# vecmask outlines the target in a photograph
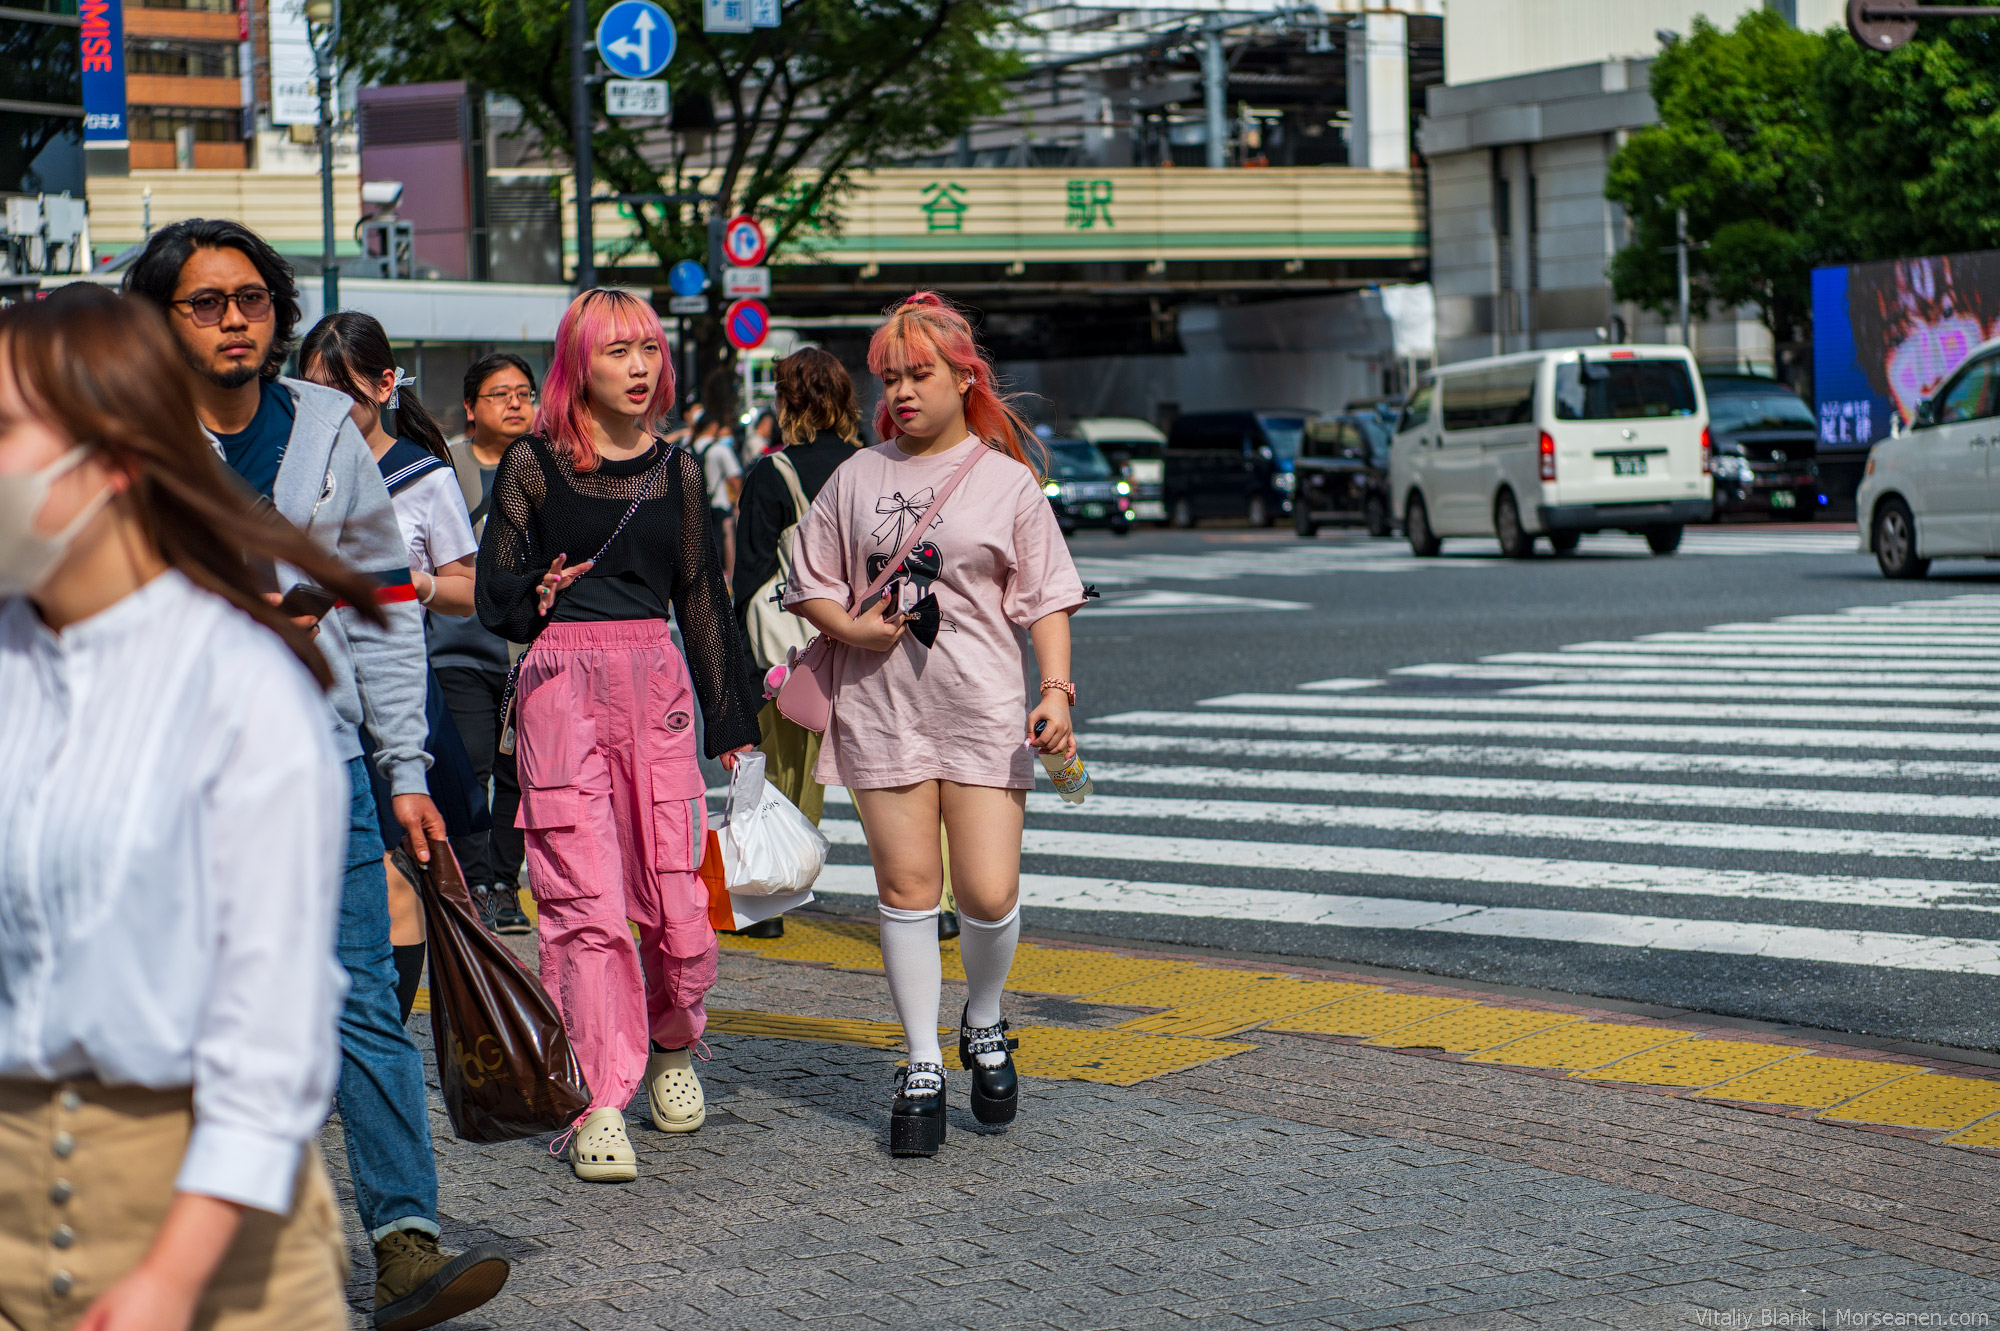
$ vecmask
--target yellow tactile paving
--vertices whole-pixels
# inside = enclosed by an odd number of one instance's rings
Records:
[[[1576,1078],[1693,1089],[1708,1086],[1808,1053],[1800,1047],[1753,1042],[1723,1041],[1697,1038],[1622,1059],[1591,1071],[1573,1073]]]
[[[1964,1130],[1939,1139],[1939,1144],[2000,1149],[2000,1114],[1975,1124]]]
[[[1208,1039],[1235,1034],[1274,1019],[1290,1016],[1376,990],[1374,985],[1278,979],[1239,989],[1216,997],[1119,1023],[1121,1029]]]
[[[1409,1048],[1435,1048],[1450,1052],[1468,1053],[1482,1050],[1527,1035],[1581,1020],[1574,1015],[1537,1010],[1500,1008],[1480,1005],[1432,1017],[1369,1039],[1364,1043]]]
[[[1696,1097],[1825,1109],[1882,1085],[1925,1070],[1911,1065],[1805,1055],[1697,1091]]]
[[[785,937],[772,940],[749,939],[736,935],[719,935],[721,945],[730,949],[753,951],[770,959],[819,963],[843,969],[880,969],[882,965],[877,929],[874,925],[843,922],[788,922]]]
[[[1180,1007],[1244,989],[1261,982],[1289,978],[1281,973],[1199,967],[1192,967],[1121,983],[1099,990],[1085,992],[1079,995],[1091,1003],[1163,1008]]]
[[[1268,1030],[1347,1036],[1376,1036],[1430,1017],[1475,1005],[1472,1000],[1391,992],[1379,992],[1345,1000],[1272,1022],[1267,1026]]]
[[[1030,1025],[1013,1031],[1022,1043],[1015,1056],[1018,1070],[1024,1075],[1057,1077],[1126,1086],[1258,1048],[1247,1043],[1145,1034],[1122,1031],[1087,1031]],[[1107,1038],[1074,1040],[1076,1036],[1094,1036]]]
[[[1160,977],[1190,969],[1185,963],[1124,957],[1078,949],[1047,949],[1032,971],[1020,975],[1010,972],[1008,987],[1023,991],[1065,995],[1089,994],[1136,981]]]
[[[1822,1112],[1818,1118],[1945,1131],[1962,1129],[2000,1111],[2000,1082],[1924,1072],[1884,1085]]]
[[[1469,1056],[1468,1062],[1486,1062],[1514,1066],[1579,1071],[1597,1068],[1641,1052],[1690,1038],[1689,1033],[1670,1029],[1614,1023],[1580,1021],[1532,1034]]]

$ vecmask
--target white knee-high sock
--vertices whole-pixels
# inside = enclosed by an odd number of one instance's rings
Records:
[[[1015,955],[1019,935],[1020,915],[1018,904],[998,921],[981,921],[961,912],[961,955],[968,985],[967,1023],[974,1027],[995,1025],[1000,1019],[1000,1001],[1005,979]],[[998,1066],[1006,1059],[1003,1053],[977,1055],[982,1066]]]
[[[881,948],[894,1007],[904,1028],[911,1062],[943,1063],[937,1032],[942,980],[937,906],[925,911],[910,911],[879,904]]]

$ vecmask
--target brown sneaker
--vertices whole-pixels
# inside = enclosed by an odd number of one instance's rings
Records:
[[[496,1245],[483,1244],[453,1256],[440,1251],[436,1238],[418,1231],[393,1231],[374,1245],[377,1276],[373,1325],[381,1331],[414,1331],[449,1320],[483,1304],[499,1293],[509,1274],[509,1264]]]

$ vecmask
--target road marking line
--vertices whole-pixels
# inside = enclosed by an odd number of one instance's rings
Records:
[[[2000,703],[2000,689],[1941,689],[1813,685],[1780,685],[1745,683],[1733,678],[1696,683],[1586,682],[1531,685],[1505,689],[1505,696],[1595,698],[1727,698],[1866,703]]]
[[[1461,799],[1540,801],[1705,808],[1773,810],[1891,817],[2000,819],[2000,798],[1803,788],[1403,775],[1388,773],[1112,763],[1095,763],[1090,770],[1100,786],[1131,784],[1226,790],[1288,790]],[[1093,734],[1081,742],[1095,747],[1099,737]]]
[[[1510,746],[1375,743],[1359,741],[1287,740],[1134,734],[1092,730],[1078,737],[1086,752],[1173,753],[1237,759],[1256,758],[1438,766],[1465,765],[1545,768],[1555,770],[1598,770],[1767,776],[1801,779],[1843,779],[1881,781],[2000,781],[2000,763],[1890,759],[1846,759],[1632,750],[1557,749]]]
[[[1225,712],[1197,713],[1134,711],[1094,719],[1097,724],[1312,734],[1435,735],[1484,735],[1532,739],[1837,749],[1897,749],[1968,752],[2000,752],[2000,737],[1979,734],[1687,725],[1616,724],[1536,720],[1529,721],[1429,718],[1334,717]]]
[[[1432,663],[1398,668],[1390,672],[1392,676],[1508,681],[1519,680],[1594,682],[1673,682],[1717,683],[1718,671],[1704,667],[1592,667]],[[1857,687],[1915,685],[1979,686],[2000,688],[2000,673],[1942,673],[1913,668],[1906,672],[1841,671],[1840,679]],[[1729,683],[1824,685],[1828,679],[1826,671],[1732,668],[1726,673]]]
[[[1953,646],[1946,652],[1940,647],[1909,644],[1882,646],[1836,642],[1814,643],[1733,643],[1721,640],[1687,642],[1597,641],[1566,645],[1561,650],[1564,654],[1713,655],[1755,657],[1779,655],[1825,656],[1834,658],[1869,657],[1900,658],[1925,658],[1936,656],[1958,659],[1988,661],[2000,657],[2000,647]]]
[[[1473,906],[1458,903],[1030,874],[1021,875],[1021,901],[1028,907],[1362,929],[1383,929],[1685,952],[1700,952],[1899,969],[2000,976],[2000,942],[1893,933],[1526,908]],[[823,891],[875,896],[874,872],[865,866],[828,866],[822,872]]]
[[[1759,721],[1763,722],[1923,724],[2000,727],[2000,710],[1918,708],[1711,704],[1666,702],[1446,696],[1419,694],[1363,696],[1329,696],[1325,694],[1239,693],[1198,700],[1197,706],[1258,711],[1282,709],[1310,712],[1468,714]]]
[[[1712,675],[1773,668],[1841,673],[1857,669],[1854,660],[1825,657],[1789,658],[1775,663],[1769,655],[1757,652],[1711,653],[1699,659],[1680,655],[1631,655],[1619,653],[1540,653],[1523,652],[1495,654],[1481,658],[1481,664],[1582,667],[1655,668],[1706,671]],[[1981,660],[1963,661],[1937,658],[1903,661],[1879,659],[1868,662],[1865,668],[1875,672],[1993,673],[2000,670],[2000,663]]]
[[[1549,887],[1578,891],[1855,905],[1879,908],[1952,909],[1984,914],[2000,913],[2000,884],[1779,873],[1470,853],[1049,830],[1030,827],[1024,834],[1024,854],[1148,864],[1238,868],[1495,885]],[[858,821],[828,818],[821,828],[835,845],[866,845]],[[2000,957],[2000,939],[1990,944]]]

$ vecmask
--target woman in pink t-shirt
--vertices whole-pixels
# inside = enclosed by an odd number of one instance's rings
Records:
[[[935,1155],[945,1133],[945,1075],[937,1034],[942,972],[937,926],[943,875],[940,819],[948,835],[968,992],[959,1038],[959,1063],[972,1073],[972,1107],[982,1123],[1005,1124],[1016,1115],[1018,1083],[999,1003],[1019,934],[1019,870],[1026,792],[1034,785],[1033,745],[1050,754],[1072,754],[1069,616],[1086,596],[1040,486],[1040,450],[1024,421],[1001,399],[965,318],[936,295],[920,291],[895,310],[870,341],[868,364],[885,388],[875,427],[886,442],[855,454],[835,472],[800,526],[786,604],[838,642],[833,710],[814,776],[851,788],[877,875],[885,969],[910,1052],[891,1111],[891,1150],[896,1155]],[[873,582],[960,467],[968,467],[881,597],[849,614],[853,595]],[[1042,687],[1032,712],[1024,695],[1030,640]],[[918,600],[906,614],[904,587]]]

